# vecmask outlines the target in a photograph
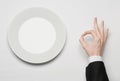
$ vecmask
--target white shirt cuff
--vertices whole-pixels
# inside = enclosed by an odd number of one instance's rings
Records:
[[[101,56],[91,56],[88,58],[89,62],[89,63],[97,61],[103,61]]]

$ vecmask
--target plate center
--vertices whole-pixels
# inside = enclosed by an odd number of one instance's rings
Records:
[[[18,35],[19,39],[18,37],[21,46],[24,50],[28,51],[28,52],[36,54],[45,52],[49,50],[54,45],[56,38],[56,32],[54,28],[53,24],[46,20],[46,19],[38,17],[35,17],[31,18],[27,20],[22,24],[18,33],[19,37]]]

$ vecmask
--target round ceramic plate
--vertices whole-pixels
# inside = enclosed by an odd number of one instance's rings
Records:
[[[31,63],[38,64],[47,62],[55,58],[60,52],[63,48],[65,43],[66,37],[66,31],[63,23],[59,17],[53,12],[45,8],[30,8],[28,9],[27,9],[23,11],[16,16],[15,17],[12,22],[11,22],[9,31],[8,32],[8,40],[10,48],[11,48],[15,55],[24,61],[29,62],[27,63]],[[52,23],[56,32],[56,38],[55,42],[51,48],[49,50],[42,53],[36,54],[31,53],[22,48],[19,42],[18,35],[19,30],[21,26],[23,23],[24,22],[30,18],[32,18],[33,17],[40,17],[45,19]]]

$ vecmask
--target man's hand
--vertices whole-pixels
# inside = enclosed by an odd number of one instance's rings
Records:
[[[108,32],[109,30],[104,28],[104,21],[102,21],[100,27],[98,27],[97,20],[97,18],[94,18],[94,29],[93,30],[89,30],[83,33],[81,37],[80,38],[80,42],[82,46],[85,50],[87,52],[88,56],[101,56],[102,54],[103,49],[106,41],[107,40]],[[84,37],[87,35],[89,34],[93,37],[93,41],[87,42],[84,40]]]

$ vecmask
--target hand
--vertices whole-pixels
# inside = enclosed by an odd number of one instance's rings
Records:
[[[83,33],[81,37],[80,38],[80,42],[82,46],[85,50],[87,52],[88,56],[102,56],[102,52],[106,41],[107,39],[109,29],[107,28],[106,30],[104,27],[104,21],[101,22],[101,26],[99,28],[97,22],[97,18],[94,18],[94,29],[93,30],[89,30]],[[84,37],[87,35],[89,34],[93,37],[93,41],[87,42],[84,40]]]

